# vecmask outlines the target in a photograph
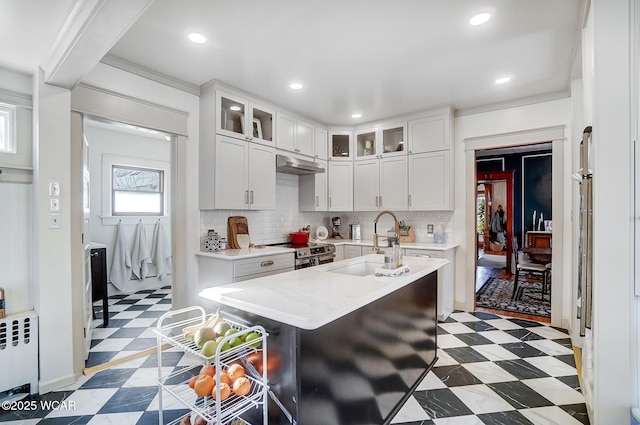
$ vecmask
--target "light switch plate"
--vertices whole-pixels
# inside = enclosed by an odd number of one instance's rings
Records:
[[[432,224],[428,224],[427,227],[427,233],[429,234],[433,234],[434,232],[434,225]]]

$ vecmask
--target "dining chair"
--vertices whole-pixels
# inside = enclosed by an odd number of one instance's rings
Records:
[[[529,281],[533,280],[539,282],[541,285],[541,299],[544,300],[544,296],[546,291],[547,281],[549,270],[544,264],[533,263],[526,260],[526,254],[519,252],[517,237],[513,237],[513,247],[515,271],[514,282],[512,296],[512,300],[518,299],[522,294],[523,288],[519,285],[520,277],[527,277]]]

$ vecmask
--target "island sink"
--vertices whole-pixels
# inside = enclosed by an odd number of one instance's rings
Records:
[[[384,263],[368,261],[363,261],[346,265],[341,265],[337,267],[325,269],[326,272],[337,273],[345,274],[355,276],[366,276],[375,274],[375,269],[383,267]]]

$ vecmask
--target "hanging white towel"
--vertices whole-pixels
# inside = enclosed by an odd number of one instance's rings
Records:
[[[171,249],[165,234],[164,227],[160,221],[158,221],[154,228],[152,243],[151,258],[157,269],[157,276],[160,281],[169,273],[171,273],[172,266],[171,265]]]
[[[119,223],[117,228],[116,239],[114,249],[114,253],[110,273],[110,280],[118,289],[123,290],[124,286],[129,280],[131,276],[131,271],[132,265],[131,256],[123,229],[122,223]]]
[[[145,279],[148,274],[148,266],[151,262],[150,254],[149,253],[146,242],[146,233],[143,222],[141,220],[137,226],[132,252],[132,273],[139,279]]]

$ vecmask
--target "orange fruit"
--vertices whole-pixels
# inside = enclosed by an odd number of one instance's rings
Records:
[[[229,385],[225,383],[221,383],[219,386],[220,392],[220,400],[223,401],[229,397],[231,392],[231,389]],[[214,386],[214,387],[211,393],[213,399],[216,399],[216,391],[217,387]]]
[[[211,376],[207,375],[199,375],[195,382],[194,387],[194,392],[199,396],[205,396],[210,395],[213,388],[214,388],[215,382]]]
[[[202,367],[200,371],[200,374],[204,374],[213,377],[215,376],[215,367],[210,364],[207,364]]]
[[[245,377],[240,377],[233,382],[233,389],[234,393],[238,396],[243,396],[249,393],[250,391],[250,387],[251,385],[249,379]]]
[[[243,366],[239,364],[232,364],[232,365],[228,367],[227,371],[226,371],[229,377],[232,382],[241,377],[245,377],[245,370]]]
[[[225,383],[228,385],[232,384],[231,383],[231,381],[226,371],[221,371],[220,374],[220,383]],[[216,378],[214,374],[214,382],[216,382]]]
[[[195,385],[196,379],[197,381],[198,376],[192,376],[194,377],[190,378],[189,383],[188,381],[189,387],[193,389]]]

